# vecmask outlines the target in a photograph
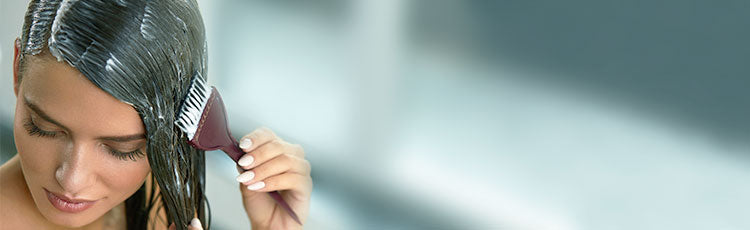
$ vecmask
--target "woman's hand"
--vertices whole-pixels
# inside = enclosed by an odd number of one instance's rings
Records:
[[[277,190],[298,216],[301,222],[305,224],[309,209],[310,196],[313,184],[310,174],[311,168],[310,164],[304,157],[304,150],[300,145],[288,143],[275,135],[269,128],[260,128],[243,137],[240,141],[240,148],[247,153],[238,160],[242,173],[236,178],[240,185],[244,207],[254,230],[261,229],[302,229],[302,226],[298,223],[280,206],[266,193]]]
[[[196,218],[195,218],[191,220],[190,224],[187,229],[190,230],[203,230],[203,228],[200,221]],[[175,230],[177,229],[175,224],[173,222],[169,227],[168,229],[171,230]]]

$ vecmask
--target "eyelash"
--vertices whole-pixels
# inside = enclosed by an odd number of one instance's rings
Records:
[[[57,136],[57,132],[53,132],[47,131],[41,129],[32,122],[31,119],[26,119],[23,126],[25,127],[29,135],[33,136],[46,137],[53,138]]]
[[[123,161],[127,160],[138,161],[136,160],[142,158],[146,155],[139,149],[134,151],[128,152],[121,152],[114,150],[110,148],[109,152],[114,156]]]
[[[26,119],[23,126],[24,126],[29,135],[34,136],[49,138],[53,138],[57,137],[58,133],[54,132],[46,131],[41,129],[30,120],[32,119]],[[142,158],[146,155],[139,149],[134,151],[128,152],[120,152],[108,147],[110,154],[117,158],[121,160],[127,160],[138,161],[136,160]]]

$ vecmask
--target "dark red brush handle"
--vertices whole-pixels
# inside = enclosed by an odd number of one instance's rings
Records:
[[[245,153],[239,146],[236,140],[233,139],[228,128],[225,108],[222,100],[217,90],[212,87],[211,95],[201,116],[200,122],[193,138],[190,142],[191,145],[203,150],[212,150],[221,149],[236,163]],[[285,202],[278,191],[268,192],[268,193],[297,223],[302,224],[298,217],[286,201]]]

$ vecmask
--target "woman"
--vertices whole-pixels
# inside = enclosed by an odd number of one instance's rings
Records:
[[[197,229],[209,228],[210,216],[204,191],[204,152],[188,146],[185,134],[172,124],[194,76],[205,75],[206,51],[203,23],[195,0],[128,1],[80,0],[63,1],[32,0],[27,11],[21,38],[16,40],[13,73],[14,92],[17,98],[14,123],[14,136],[18,154],[0,167],[0,221],[3,229]],[[278,190],[304,223],[307,217],[311,188],[310,167],[300,146],[280,139],[270,129],[260,128],[240,139],[241,147],[246,153],[239,161],[240,167],[247,171],[238,176],[244,207],[254,229],[297,229],[302,228],[265,193]]]

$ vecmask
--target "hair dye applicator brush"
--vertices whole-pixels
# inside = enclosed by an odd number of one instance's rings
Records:
[[[232,137],[227,124],[226,113],[223,102],[217,90],[213,87],[208,88],[205,80],[200,74],[196,74],[192,82],[187,95],[182,104],[175,123],[181,130],[187,134],[190,144],[195,147],[202,150],[212,150],[221,149],[236,163],[245,152],[239,148],[238,142]],[[267,192],[296,222],[302,224],[298,217],[288,204],[281,196],[278,191]]]

